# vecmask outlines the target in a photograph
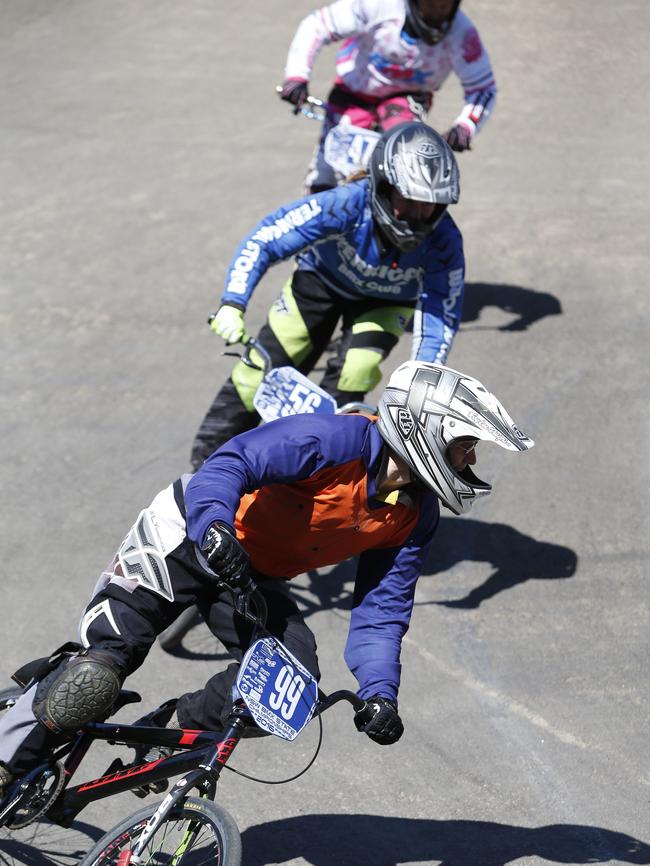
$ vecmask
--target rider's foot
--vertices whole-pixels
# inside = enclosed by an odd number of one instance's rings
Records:
[[[133,723],[139,726],[178,729],[182,729],[176,713],[177,699],[170,699],[148,714]],[[170,755],[174,752],[173,748],[164,746],[149,746],[143,745],[136,748],[136,762],[151,762]]]
[[[10,772],[5,765],[0,763],[0,800],[3,799],[14,777]]]

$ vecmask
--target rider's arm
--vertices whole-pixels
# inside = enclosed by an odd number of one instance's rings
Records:
[[[464,107],[452,125],[461,123],[466,126],[472,136],[480,129],[487,120],[495,106],[497,89],[490,60],[476,27],[463,12],[458,11],[450,37],[450,52],[453,69],[461,81],[464,93]]]
[[[233,528],[236,514],[242,496],[268,484],[300,481],[311,476],[322,469],[344,464],[359,458],[367,448],[367,429],[370,422],[368,417],[306,414],[279,419],[234,437],[210,456],[188,483],[184,495],[188,536],[201,546],[209,526],[216,521]]]
[[[358,219],[358,210],[362,201],[362,193],[357,189],[357,185],[351,184],[300,199],[282,207],[265,217],[241,243],[228,267],[222,303],[230,303],[245,309],[255,287],[269,267],[277,262],[292,257],[310,245],[329,236],[343,232]]]
[[[422,500],[420,520],[407,542],[398,548],[370,550],[360,555],[355,586],[350,626],[345,652],[345,661],[359,683],[359,694],[363,699],[378,694],[396,702],[401,673],[400,655],[402,639],[409,626],[417,580],[421,573],[424,561],[439,518],[438,499],[432,494],[427,494]]]
[[[302,79],[309,82],[315,60],[322,47],[331,43],[363,32],[369,27],[368,3],[363,0],[337,0],[337,2],[314,11],[303,19],[299,25],[289,49],[285,70],[285,79]]]
[[[444,364],[461,321],[464,290],[464,277],[465,267],[462,238],[453,220],[447,214],[432,238],[427,258],[429,262],[423,281],[423,290],[417,305],[413,323],[412,359]]]

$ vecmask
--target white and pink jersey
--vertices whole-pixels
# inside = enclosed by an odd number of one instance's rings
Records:
[[[459,77],[464,91],[465,106],[453,124],[463,122],[473,134],[484,123],[494,105],[496,89],[491,63],[476,28],[468,17],[459,9],[447,36],[436,45],[428,45],[404,32],[406,13],[406,0],[339,0],[306,16],[300,24],[289,49],[284,77],[309,80],[316,57],[324,45],[344,40],[336,55],[337,83],[361,97],[381,99],[397,93],[412,92],[433,93],[439,89],[452,71]]]

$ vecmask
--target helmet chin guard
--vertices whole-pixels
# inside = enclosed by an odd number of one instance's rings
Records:
[[[386,443],[406,462],[413,473],[428,487],[436,493],[444,505],[457,514],[467,513],[477,498],[488,495],[491,491],[491,485],[479,479],[469,466],[459,472],[453,469],[448,458],[448,448],[455,440],[466,438],[493,442],[510,451],[526,451],[533,447],[534,442],[517,427],[500,402],[478,380],[445,366],[409,360],[396,369],[380,399],[378,428]]]

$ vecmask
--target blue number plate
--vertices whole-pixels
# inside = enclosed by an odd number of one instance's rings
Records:
[[[254,397],[254,405],[264,422],[291,415],[309,413],[335,413],[337,408],[336,401],[322,389],[292,367],[281,367],[273,369],[265,376]]]
[[[252,645],[244,656],[237,679],[237,686],[242,698],[258,726],[264,730],[286,740],[294,740],[311,718],[317,705],[318,693],[317,683],[308,671],[277,641],[268,637],[259,640]]]

